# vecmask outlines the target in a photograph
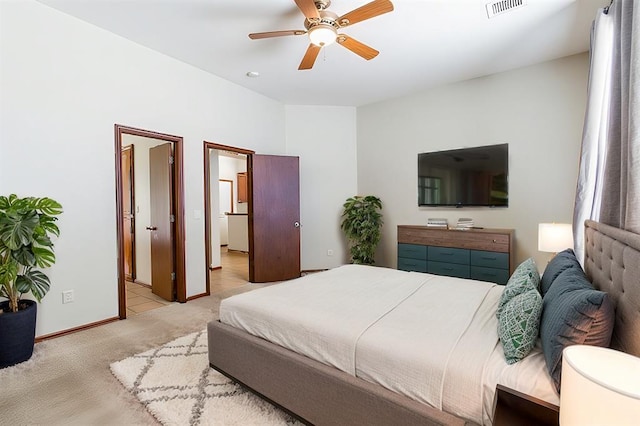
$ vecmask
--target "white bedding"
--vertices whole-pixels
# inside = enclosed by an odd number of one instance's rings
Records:
[[[503,287],[490,283],[358,265],[346,265],[335,269],[231,297],[222,301],[220,308],[221,321],[304,355],[448,412],[481,424],[491,424],[495,385],[499,383],[556,404],[559,399],[547,374],[542,354],[537,347],[532,355],[513,365],[507,365],[498,339],[495,312]]]

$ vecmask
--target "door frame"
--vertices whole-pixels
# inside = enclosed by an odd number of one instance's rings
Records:
[[[212,220],[211,199],[210,195],[211,189],[210,180],[211,176],[210,165],[211,167],[210,154],[210,150],[218,150],[234,152],[239,154],[243,154],[247,156],[247,179],[249,199],[248,219],[250,220],[252,212],[251,205],[251,181],[252,177],[249,171],[249,165],[251,164],[252,156],[256,151],[224,145],[206,141],[203,141],[204,173],[204,177],[205,229],[205,265],[206,287],[206,295],[210,295],[210,268],[212,255],[211,250],[211,234]],[[252,239],[251,230],[249,233],[249,246],[251,251]],[[252,262],[249,255],[249,270],[251,270]]]
[[[115,142],[116,211],[117,253],[117,271],[119,318],[126,319],[126,287],[124,273],[124,241],[123,222],[121,218],[121,213],[123,204],[122,181],[122,168],[121,155],[123,134],[145,137],[173,143],[174,151],[174,186],[173,201],[175,205],[175,251],[176,295],[177,301],[183,303],[187,301],[186,292],[185,247],[185,216],[183,156],[183,138],[181,137],[137,128],[114,124]]]

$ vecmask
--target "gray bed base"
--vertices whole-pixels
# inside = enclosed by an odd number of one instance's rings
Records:
[[[216,321],[208,323],[209,362],[212,367],[291,413],[308,424],[327,425],[465,425],[464,420],[333,368]],[[586,244],[585,271],[596,287],[609,293],[616,307],[616,324],[611,346],[640,357],[640,235],[632,233],[588,220],[585,225]]]
[[[407,425],[465,425],[464,421],[454,416],[343,372],[217,321],[208,323],[209,360],[212,367],[288,411],[307,423],[317,425]]]

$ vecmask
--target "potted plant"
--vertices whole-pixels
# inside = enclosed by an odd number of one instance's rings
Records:
[[[23,294],[30,293],[39,303],[50,289],[50,279],[39,269],[51,267],[56,261],[51,236],[59,236],[59,229],[55,223],[57,216],[62,213],[62,206],[56,201],[49,198],[39,198],[33,197],[19,198],[14,193],[8,197],[0,195],[0,297],[9,299],[0,303],[0,369],[28,360],[33,353],[36,319],[36,303],[32,300],[21,299]]]
[[[359,264],[374,265],[374,261],[375,251],[381,237],[381,229],[383,222],[381,213],[382,203],[378,197],[369,195],[370,196],[356,196],[348,198],[343,206],[344,210],[342,216],[341,227],[345,234],[350,246],[351,262],[355,264]]]

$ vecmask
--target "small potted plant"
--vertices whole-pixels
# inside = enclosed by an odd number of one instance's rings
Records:
[[[378,197],[369,195],[370,196],[356,196],[348,198],[343,206],[344,210],[342,216],[341,227],[350,245],[351,263],[358,264],[373,265],[375,262],[374,258],[376,249],[381,237],[381,229],[383,222],[381,213],[382,203]]]
[[[59,236],[59,228],[55,223],[58,215],[62,213],[62,206],[56,201],[49,198],[26,197],[20,198],[13,194],[7,197],[0,195],[0,297],[8,300],[0,302],[0,369],[28,360],[32,356],[34,346],[37,304],[32,300],[22,299],[22,295],[30,293],[39,303],[50,289],[50,279],[39,269],[51,267],[56,261],[51,236]]]

